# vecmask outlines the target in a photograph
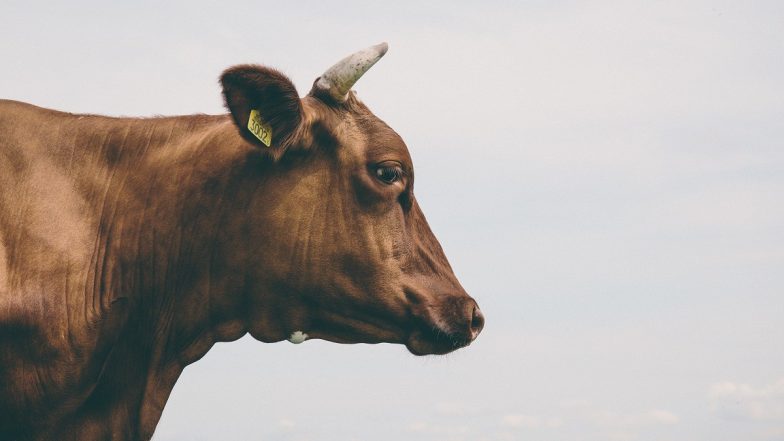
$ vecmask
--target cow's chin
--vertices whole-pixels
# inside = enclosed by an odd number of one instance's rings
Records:
[[[293,330],[284,337],[293,343],[300,343],[304,341],[317,339],[342,344],[369,344],[388,343],[405,345],[409,352],[417,356],[446,354],[469,345],[472,341],[471,334],[457,330],[447,330],[455,326],[450,323],[444,323],[443,319],[437,320],[428,315],[414,320],[409,319],[408,323],[396,323],[392,320],[384,320],[377,318],[371,321],[367,316],[364,320],[342,316],[332,315],[329,322],[321,321],[313,325]],[[253,336],[263,341],[281,340],[280,338],[268,339]]]
[[[429,355],[443,355],[469,345],[471,340],[458,335],[445,332],[434,326],[433,328],[424,330],[419,330],[412,333],[405,344],[408,350],[413,354],[418,356]]]
[[[372,344],[383,343],[404,344],[410,353],[418,356],[431,355],[443,355],[469,345],[470,341],[463,339],[451,337],[448,334],[435,330],[431,333],[420,331],[416,331],[410,335],[407,339],[400,339],[380,338],[376,336],[366,335],[335,334],[331,333],[315,332],[309,334],[308,339],[318,339],[341,344]]]
[[[397,330],[393,331],[392,330],[376,329],[371,330],[365,329],[357,330],[338,327],[315,329],[309,333],[309,339],[318,339],[341,344],[367,344],[390,343],[404,343],[405,339]]]
[[[448,353],[468,345],[471,341],[452,336],[433,327],[432,333],[422,330],[414,331],[406,337],[389,332],[373,333],[328,330],[314,330],[308,334],[308,340],[317,339],[342,344],[376,344],[381,343],[404,344],[410,353],[418,356],[429,355],[440,355]]]

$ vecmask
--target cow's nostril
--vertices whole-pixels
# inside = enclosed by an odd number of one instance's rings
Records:
[[[471,330],[472,340],[478,336],[482,329],[484,325],[484,318],[478,306],[474,305],[471,322]]]

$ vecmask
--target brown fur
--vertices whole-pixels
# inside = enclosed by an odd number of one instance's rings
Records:
[[[413,168],[404,141],[354,97],[340,106],[310,96],[300,99],[288,78],[269,68],[241,65],[226,71],[221,79],[229,115],[139,119],[67,114],[12,101],[0,101],[0,440],[149,440],[181,369],[202,357],[215,342],[235,340],[248,332],[265,343],[286,339],[294,330],[305,330],[311,337],[346,343],[403,343],[415,354],[444,353],[468,344],[481,329],[482,320],[475,303],[461,288],[413,196]],[[245,130],[248,109],[258,106],[279,136],[269,150]],[[375,166],[392,160],[406,170],[405,180],[390,185],[376,179]]]

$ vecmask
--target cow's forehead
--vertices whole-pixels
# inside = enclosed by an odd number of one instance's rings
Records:
[[[372,112],[365,104],[360,101],[351,93],[348,102],[339,108],[333,108],[317,100],[309,102],[306,106],[306,112],[311,113],[307,118],[312,123],[316,123],[324,129],[328,130],[333,137],[338,140],[356,147],[362,147],[364,152],[367,156],[378,160],[393,159],[404,163],[406,167],[411,167],[411,159],[406,145],[400,135]]]
[[[357,115],[356,119],[358,127],[364,135],[368,155],[373,157],[380,158],[386,156],[391,156],[410,165],[410,158],[407,147],[400,135],[368,110],[363,114]]]

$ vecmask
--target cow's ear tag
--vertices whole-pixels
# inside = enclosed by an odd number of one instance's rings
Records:
[[[251,109],[247,127],[249,131],[261,141],[265,146],[270,147],[271,145],[272,128],[269,124],[262,120],[260,113],[257,109]]]

